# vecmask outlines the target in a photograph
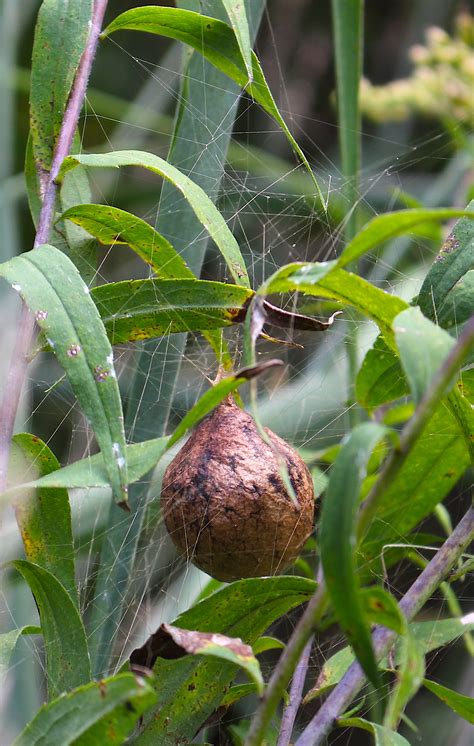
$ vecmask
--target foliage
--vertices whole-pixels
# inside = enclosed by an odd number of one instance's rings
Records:
[[[424,687],[461,718],[473,723],[472,699],[430,678],[429,653],[463,636],[472,651],[472,623],[463,618],[455,586],[472,565],[465,549],[474,532],[469,529],[443,566],[428,565],[452,612],[445,618],[427,608],[422,622],[405,611],[397,581],[417,552],[435,553],[442,539],[431,526],[440,515],[448,540],[454,529],[441,503],[451,495],[462,505],[463,479],[474,454],[474,204],[465,188],[452,204],[404,195],[406,208],[365,215],[361,198],[360,111],[380,119],[372,88],[370,112],[366,84],[361,85],[363,2],[332,2],[343,190],[325,193],[323,174],[316,173],[283,117],[253,46],[264,4],[223,0],[130,8],[99,30],[106,2],[44,0],[38,15],[32,55],[29,141],[25,170],[30,208],[37,231],[35,246],[0,263],[0,272],[34,317],[39,336],[33,343],[20,321],[0,414],[7,412],[26,376],[22,343],[35,369],[52,371],[54,387],[72,397],[100,451],[61,466],[34,411],[26,432],[13,436],[6,416],[0,424],[0,451],[9,456],[8,483],[3,479],[0,506],[13,506],[24,551],[10,556],[5,575],[14,592],[31,590],[39,615],[0,635],[0,671],[6,672],[21,641],[40,634],[44,651],[44,703],[16,737],[15,744],[112,743],[173,744],[199,738],[220,743],[214,724],[220,721],[236,744],[272,743],[279,728],[281,703],[294,721],[298,709],[322,693],[342,686],[355,657],[368,679],[368,703],[333,713],[331,725],[368,731],[376,744],[407,744],[399,730],[406,709]],[[175,563],[180,595],[191,600],[185,611],[173,608],[171,624],[161,624],[160,595],[168,590],[171,552],[162,532],[156,558],[153,542],[162,528],[157,497],[164,462],[182,438],[219,403],[250,381],[250,402],[259,430],[282,410],[292,382],[281,383],[272,400],[258,399],[256,376],[276,375],[282,361],[257,357],[257,352],[285,342],[266,333],[272,326],[307,334],[314,360],[297,372],[297,385],[309,383],[304,412],[307,447],[300,448],[311,469],[323,505],[314,535],[288,576],[244,579],[226,585],[210,579],[199,599],[191,586],[193,571]],[[182,81],[168,158],[137,147],[81,152],[78,114],[97,42],[132,29],[185,46]],[[337,230],[342,215],[345,236],[334,256],[283,253],[267,272],[244,245],[246,226],[228,218],[233,195],[224,168],[239,96],[247,94],[279,127],[301,166],[292,182],[306,225]],[[471,18],[460,18],[457,42],[439,30],[429,32],[428,46],[413,53],[418,70],[401,99],[415,101],[414,109],[439,115],[462,155],[468,148],[465,79],[472,75]],[[140,184],[163,179],[158,225],[114,204],[95,204],[90,197],[89,178],[106,191],[112,172],[123,169]],[[332,423],[329,415],[314,425],[311,398],[323,379],[321,403],[332,394],[328,364],[317,360],[331,347],[339,366],[347,347],[347,382],[336,381],[337,421],[349,410],[351,418],[318,450],[308,447]],[[307,680],[309,691],[295,703],[285,692],[292,676],[305,680],[308,670],[297,661],[315,629],[332,645],[336,637],[348,643]],[[202,396],[198,385],[184,404],[176,385],[193,344],[199,344],[214,380]],[[416,274],[418,295],[377,280],[369,266],[395,254],[394,274]],[[91,247],[93,240],[108,247],[122,278],[102,281]],[[449,91],[457,84],[456,107],[428,85],[423,103],[414,89],[436,80],[441,63]],[[257,150],[250,178],[260,177],[258,162],[279,170],[278,189],[284,189],[288,164]],[[82,529],[74,509],[77,489],[87,498],[94,528]],[[298,722],[293,731],[298,744],[322,742],[316,716],[303,733]],[[219,152],[213,114],[224,101],[230,121]],[[417,264],[408,251],[418,238],[428,244],[437,258]],[[385,628],[399,640],[382,654],[376,643]],[[155,610],[152,635],[138,624],[149,605]],[[413,594],[425,605],[423,574],[416,568]],[[290,615],[298,621],[287,646],[278,638],[288,634],[281,622]],[[383,88],[383,103],[397,101],[401,83]],[[202,124],[207,143],[193,138],[193,116]],[[267,184],[268,198],[281,208],[281,193]],[[456,220],[442,246],[440,223]],[[162,341],[177,353],[160,358]],[[288,359],[298,365],[297,351],[289,343]],[[360,337],[365,327],[372,329],[370,342]],[[242,349],[250,365],[239,370]],[[146,641],[132,652],[129,640]],[[129,277],[127,255],[138,277]],[[297,314],[293,300],[309,315]],[[314,318],[333,314],[327,323]]]

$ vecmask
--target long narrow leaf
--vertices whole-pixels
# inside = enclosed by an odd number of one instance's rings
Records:
[[[363,39],[363,0],[332,0],[332,11],[336,68],[338,119],[338,126],[342,170],[345,186],[345,194],[348,204],[349,215],[346,227],[346,236],[351,239],[356,232],[357,222],[358,181],[360,168],[361,134],[361,121],[359,103],[359,94],[362,65]]]
[[[158,697],[157,706],[146,722],[145,730],[136,741],[141,746],[151,746],[158,743],[162,746],[171,746],[180,740],[191,739],[208,716],[218,707],[238,669],[234,663],[197,657],[174,660],[166,653],[166,641],[159,632],[150,637],[142,647],[132,653],[131,660],[132,665],[152,667],[156,675],[155,684]],[[315,590],[315,582],[306,578],[282,576],[241,580],[224,587],[179,616],[173,623],[182,629],[197,630],[206,633],[217,633],[239,638],[251,646],[270,624],[292,608],[306,601]]]
[[[124,673],[98,682],[91,682],[75,689],[68,694],[52,701],[40,709],[37,715],[26,727],[14,742],[14,746],[67,746],[72,743],[76,746],[94,746],[101,743],[113,746],[119,746],[125,742],[139,717],[151,706],[155,699],[155,695],[147,683],[128,673]]]
[[[50,245],[44,245],[0,265],[0,273],[24,299],[45,335],[59,362],[64,369],[79,403],[92,426],[103,455],[116,499],[121,503],[127,501],[127,486],[128,482],[125,455],[125,439],[120,396],[114,368],[112,350],[96,307],[90,297],[89,291],[72,262],[60,251]]]
[[[439,208],[423,209],[411,209],[391,212],[375,217],[365,225],[346,247],[338,260],[338,264],[341,268],[354,261],[366,253],[373,250],[384,242],[407,233],[417,228],[428,222],[448,220],[457,217],[464,217],[474,219],[474,213],[469,213],[469,211],[450,208]]]
[[[434,694],[450,708],[468,722],[474,725],[474,698],[466,695],[462,695],[433,681],[425,679],[423,683],[425,687]]]
[[[341,450],[332,468],[329,482],[323,506],[320,533],[321,559],[327,584],[328,591],[338,619],[359,661],[371,682],[377,687],[379,682],[376,662],[372,647],[370,627],[360,596],[355,552],[356,540],[356,516],[361,485],[366,473],[368,460],[374,447],[387,433],[387,429],[375,423],[365,423],[355,428]]]
[[[41,634],[41,629],[40,628],[25,626],[0,635],[0,685],[3,685],[3,679],[8,670],[10,660],[16,645],[19,639],[22,635],[33,634]]]
[[[80,204],[65,211],[61,218],[82,227],[103,244],[119,245],[128,244],[153,270],[158,276],[166,278],[192,278],[196,277],[167,239],[155,230],[143,220],[123,210],[108,205],[92,204]]]
[[[149,280],[126,281],[99,286],[90,293],[96,304],[112,344],[141,340],[184,331],[198,331],[222,328],[242,320],[244,313],[243,308],[252,295],[252,291],[240,286],[194,279],[178,280]]]
[[[154,467],[165,452],[183,437],[204,417],[210,412],[228,395],[253,377],[281,362],[277,360],[244,370],[221,381],[208,390],[188,412],[169,437],[157,438],[126,446],[126,453],[129,466],[129,477],[131,482],[136,481]],[[10,489],[6,496],[12,491],[35,487],[45,488],[104,487],[109,486],[110,482],[101,453],[84,459],[56,471]]]
[[[30,104],[31,128],[35,158],[38,165],[46,171],[50,168],[53,151],[62,121],[65,108],[77,69],[88,38],[93,4],[92,0],[43,0],[38,16],[33,47]]]
[[[222,0],[238,43],[240,50],[247,72],[249,82],[252,82],[253,76],[252,51],[252,46],[250,40],[250,36],[248,23],[245,6],[242,0]]]
[[[418,403],[445,359],[455,344],[455,340],[446,332],[424,317],[418,307],[407,309],[399,314],[394,320],[393,325],[401,363],[407,377],[414,400]]]
[[[78,598],[75,579],[74,552],[69,499],[66,489],[52,490],[44,488],[25,490],[23,494],[15,496],[14,504],[16,516],[23,542],[26,559],[46,569],[54,575],[65,588],[74,604],[78,607]],[[14,435],[14,446],[10,461],[10,477],[24,481],[32,481],[32,477],[39,479],[43,476],[53,473],[60,468],[59,462],[45,443],[35,436],[25,433]],[[29,480],[24,479],[29,474]]]
[[[409,742],[399,734],[377,723],[373,723],[362,718],[353,717],[355,718],[345,718],[338,720],[339,727],[348,728],[353,727],[365,730],[372,734],[374,739],[374,746],[410,746]]]
[[[166,179],[182,192],[192,207],[198,219],[216,243],[228,265],[231,274],[237,284],[242,284],[248,287],[249,283],[247,272],[239,247],[224,219],[204,191],[187,176],[165,160],[151,153],[130,150],[132,151],[119,151],[105,154],[73,155],[65,159],[61,171],[63,175],[78,165],[89,167],[116,168],[126,166],[137,166],[149,169]]]
[[[459,425],[445,405],[441,403],[424,429],[418,441],[411,450],[398,474],[385,492],[378,510],[377,520],[373,523],[361,547],[362,554],[366,560],[379,558],[383,547],[392,542],[397,542],[433,511],[435,507],[452,489],[472,461],[464,439],[460,436]]]
[[[47,570],[25,560],[16,560],[12,564],[21,574],[29,585],[38,606],[45,649],[48,698],[53,699],[61,694],[89,681],[91,677],[89,655],[84,627],[77,608],[66,590],[56,578]]]
[[[439,325],[447,328],[461,324],[474,313],[474,201],[468,205],[467,210],[472,213],[469,218],[465,217],[458,221],[443,245],[436,259],[425,278],[419,293],[418,304],[425,315]]]
[[[168,161],[187,173],[205,192],[213,203],[217,201],[239,101],[239,86],[198,54],[193,54],[184,60],[181,85]],[[104,539],[91,619],[91,643],[95,671],[106,671],[111,647],[126,601],[126,590],[130,589],[141,526],[147,509],[149,480],[144,479],[131,488],[130,501],[137,518],[130,527],[126,526],[116,508],[112,506]],[[182,358],[186,344],[186,334],[174,338],[174,355],[162,354],[167,342],[160,339],[146,342],[137,357],[129,398],[137,404],[127,410],[126,429],[128,439],[136,442],[165,434],[173,404]],[[196,276],[200,275],[209,239],[188,201],[170,182],[164,181],[160,197],[160,208],[156,227],[172,244]],[[246,4],[251,40],[255,39],[266,0],[248,0]],[[209,0],[206,5],[208,13],[224,19],[226,14],[221,0]],[[157,386],[162,394],[156,397]]]
[[[433,621],[417,622],[409,624],[409,631],[414,638],[420,650],[425,654],[449,644],[459,639],[462,635],[474,630],[474,622],[465,622],[461,619],[437,619]],[[346,647],[336,653],[328,659],[320,671],[315,686],[306,694],[305,703],[321,695],[338,683],[354,660],[354,656],[350,648]],[[397,664],[400,660],[400,656],[396,654],[395,659]],[[382,667],[388,665],[386,661],[381,663]]]
[[[180,40],[194,48],[220,70],[248,92],[279,125],[285,134],[290,145],[307,169],[311,177],[322,205],[325,206],[325,201],[319,185],[304,154],[294,138],[280,113],[269,88],[256,55],[252,51],[252,82],[248,83],[249,77],[234,30],[222,21],[187,10],[154,6],[146,6],[127,10],[111,22],[102,35],[106,36],[120,30],[131,30],[144,31]]]

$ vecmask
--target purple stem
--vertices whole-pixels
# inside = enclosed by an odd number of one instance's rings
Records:
[[[299,660],[293,676],[290,692],[289,702],[283,712],[277,746],[289,746],[297,713],[301,704],[302,695],[314,637],[311,637],[306,646]]]
[[[413,619],[440,584],[449,571],[454,565],[470,542],[474,539],[474,508],[471,507],[450,536],[400,601],[400,607],[409,621]],[[354,662],[295,743],[295,746],[317,746],[323,742],[342,713],[347,709],[366,681],[365,676],[359,664]],[[378,660],[387,654],[398,636],[395,632],[379,626],[373,632],[373,647]]]
[[[54,218],[54,210],[58,186],[56,182],[62,162],[70,151],[83,103],[92,66],[96,51],[108,0],[95,0],[89,37],[75,77],[54,152],[50,172],[43,174],[44,189],[43,200],[34,244],[34,248],[48,241]],[[0,494],[6,487],[10,445],[20,398],[28,366],[27,355],[34,337],[35,318],[23,304],[18,326],[15,345],[6,379],[0,411]]]

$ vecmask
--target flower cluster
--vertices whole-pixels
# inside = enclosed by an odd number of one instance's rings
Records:
[[[440,28],[432,27],[426,31],[426,46],[418,45],[411,48],[410,56],[415,68],[413,74],[408,78],[397,80],[383,86],[374,86],[364,78],[361,83],[360,95],[361,111],[369,118],[378,122],[393,120],[403,120],[413,113],[436,118],[446,123],[455,122],[468,130],[474,127],[474,18],[466,12],[457,17],[455,33],[452,38]]]

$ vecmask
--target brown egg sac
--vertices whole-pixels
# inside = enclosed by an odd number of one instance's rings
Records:
[[[301,458],[285,441],[266,428],[273,449],[261,439],[252,416],[241,410],[229,396],[201,423],[165,471],[160,501],[167,529],[176,546],[193,563],[218,580],[229,582],[240,578],[271,575],[284,571],[295,560],[312,531],[314,511],[314,493],[311,475]],[[286,491],[279,473],[279,466],[275,451],[282,456],[297,498],[296,504]]]

